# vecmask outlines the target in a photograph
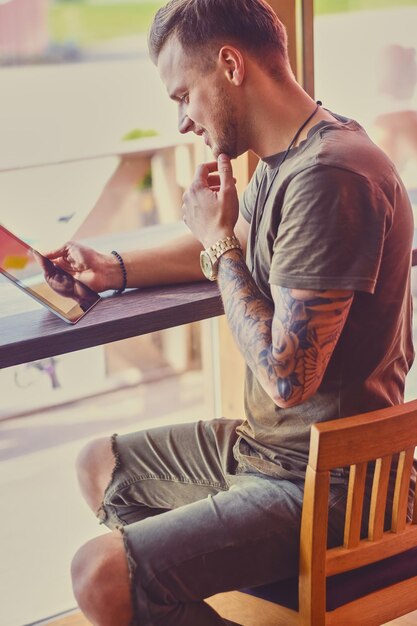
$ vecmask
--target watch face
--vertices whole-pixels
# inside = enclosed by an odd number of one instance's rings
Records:
[[[203,274],[210,280],[215,280],[215,275],[213,266],[209,255],[206,251],[202,251],[200,255],[200,264]]]

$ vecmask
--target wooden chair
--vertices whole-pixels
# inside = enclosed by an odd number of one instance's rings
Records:
[[[263,601],[237,591],[215,596],[207,601],[226,618],[247,626],[376,626],[417,609],[417,509],[414,496],[414,509],[411,521],[407,521],[407,509],[414,452],[417,441],[417,400],[402,405],[347,418],[318,424],[312,427],[302,516],[299,571],[299,578],[249,590]],[[343,546],[327,549],[329,478],[331,469],[350,466]],[[360,538],[367,464],[375,460],[367,538]],[[384,522],[389,478],[393,459],[398,459],[390,529],[384,528]]]

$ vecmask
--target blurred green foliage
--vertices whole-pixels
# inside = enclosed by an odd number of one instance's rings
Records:
[[[50,4],[49,15],[49,24],[52,41],[60,43],[68,41],[73,41],[83,45],[146,32],[157,9],[165,4],[165,0],[145,0],[141,2],[131,2],[127,1],[98,3],[93,3],[88,0],[56,0]],[[314,0],[315,15],[353,11],[392,8],[397,8],[403,6],[417,6],[417,0]]]
[[[125,2],[108,2],[101,4],[91,3],[87,0],[62,0],[49,5],[49,26],[51,41],[59,43],[70,41],[83,45],[131,35],[146,33],[157,9],[165,3],[161,0],[150,0],[139,3]]]
[[[314,0],[314,10],[316,15],[364,10],[369,10],[389,8],[398,8],[402,6],[417,6],[417,0]]]
[[[122,140],[125,141],[135,140],[148,137],[156,136],[159,134],[153,129],[143,129],[137,128],[131,130],[122,137]],[[139,190],[143,191],[152,188],[152,173],[150,168],[142,179],[138,182],[137,186]]]
[[[132,130],[125,134],[122,138],[123,141],[134,140],[149,137],[155,136],[159,133],[153,129],[141,129],[137,128]]]
[[[150,168],[141,180],[139,181],[137,186],[140,191],[145,191],[149,189],[152,189],[152,172]]]

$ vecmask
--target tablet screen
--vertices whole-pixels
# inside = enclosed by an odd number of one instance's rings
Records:
[[[31,296],[61,318],[70,323],[75,323],[100,300],[100,296],[81,282],[60,268],[0,225],[0,272]]]

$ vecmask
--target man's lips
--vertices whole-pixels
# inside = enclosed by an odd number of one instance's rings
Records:
[[[210,139],[208,134],[207,131],[206,131],[202,129],[199,129],[195,131],[195,134],[198,136],[202,136],[204,141],[207,146],[210,146]]]

